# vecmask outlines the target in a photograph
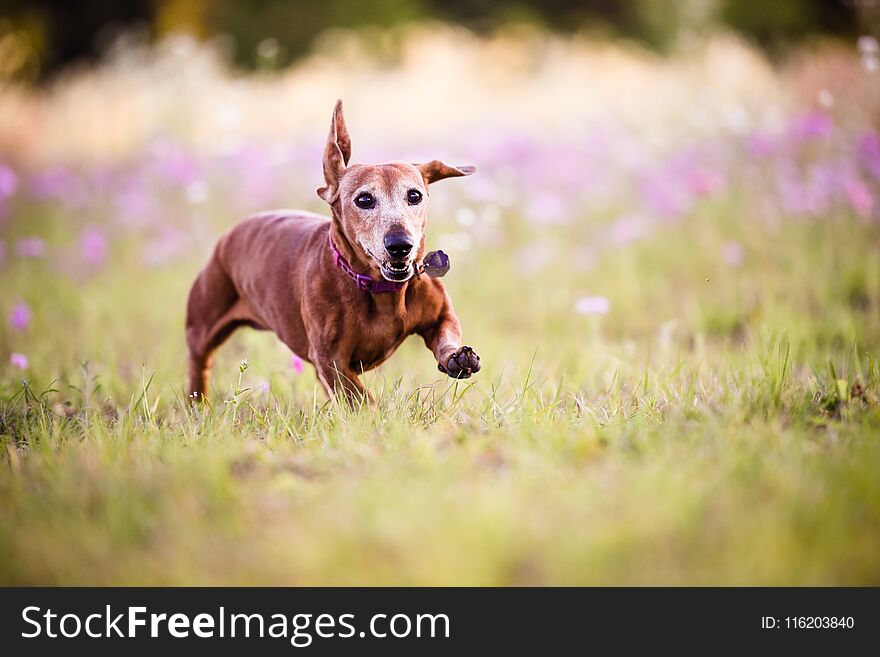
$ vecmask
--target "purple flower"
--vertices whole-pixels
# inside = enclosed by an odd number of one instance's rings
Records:
[[[874,132],[867,132],[860,139],[857,146],[857,156],[859,161],[862,165],[876,180],[880,181],[880,135]]]
[[[96,266],[100,266],[106,258],[108,250],[108,241],[104,233],[97,229],[92,227],[88,227],[82,233],[80,237],[80,246],[82,255],[85,261],[91,265]]]
[[[292,354],[291,363],[293,369],[296,374],[300,374],[303,373],[305,368],[303,359],[294,353]]]
[[[793,162],[786,162],[779,166],[777,173],[778,186],[784,211],[789,214],[797,216],[820,216],[827,212],[832,197],[832,193],[836,191],[837,179],[836,169],[832,166],[817,164],[803,174],[798,170]]]
[[[167,183],[184,186],[200,177],[200,165],[193,154],[181,145],[173,141],[164,138],[155,141],[150,148],[149,159],[145,164],[162,177]]]
[[[854,212],[864,219],[870,216],[874,207],[874,198],[869,188],[864,182],[857,178],[853,178],[845,181],[844,185],[847,198]]]
[[[694,203],[688,188],[682,184],[677,171],[670,171],[661,169],[651,173],[642,181],[641,190],[643,200],[650,213],[665,218],[676,218],[688,212]]]
[[[825,138],[831,135],[834,126],[831,118],[827,115],[820,112],[812,111],[795,118],[790,127],[790,134],[797,141],[805,141]]]
[[[78,207],[86,200],[85,191],[80,180],[72,170],[60,167],[54,167],[40,172],[31,180],[30,191],[33,197],[38,200],[51,200],[58,201],[71,208]]]
[[[12,328],[17,331],[24,331],[29,327],[32,314],[30,308],[25,302],[19,300],[13,307],[9,316],[9,323]]]
[[[741,244],[735,241],[727,241],[722,248],[722,256],[726,264],[732,267],[738,267],[744,262],[744,250]]]
[[[13,352],[10,357],[10,361],[11,365],[19,369],[28,369],[28,360],[26,356],[20,353]]]
[[[755,133],[748,138],[746,144],[746,149],[750,157],[754,159],[763,159],[772,155],[775,151],[777,146],[776,141],[772,136],[764,133]]]
[[[711,196],[725,187],[726,182],[723,174],[719,171],[707,168],[693,168],[687,172],[686,178],[690,191],[697,196]]]
[[[0,161],[0,202],[12,196],[16,189],[18,184],[18,178],[15,172],[9,167]]]
[[[606,315],[610,310],[610,302],[606,297],[600,296],[584,296],[577,299],[575,303],[575,309],[578,314],[585,315]]]
[[[38,237],[20,238],[15,244],[15,251],[17,256],[24,258],[39,258],[43,256],[45,252],[45,240]]]

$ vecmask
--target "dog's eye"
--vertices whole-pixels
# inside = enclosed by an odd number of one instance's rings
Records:
[[[407,194],[407,199],[410,205],[415,205],[419,204],[422,200],[422,194],[419,190],[415,189],[410,189]]]
[[[375,206],[375,199],[371,194],[367,193],[361,193],[355,198],[354,202],[359,208],[364,209],[369,209]]]

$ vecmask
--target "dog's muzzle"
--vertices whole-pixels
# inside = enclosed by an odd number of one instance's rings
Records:
[[[382,276],[390,281],[397,282],[405,281],[413,275],[415,269],[409,259],[414,245],[408,233],[398,232],[386,235],[383,242],[388,259],[380,265]]]

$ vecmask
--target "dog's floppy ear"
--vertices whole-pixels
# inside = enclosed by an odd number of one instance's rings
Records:
[[[344,119],[341,98],[335,105],[328,138],[323,155],[323,171],[326,185],[317,190],[318,195],[328,203],[332,203],[336,198],[338,191],[338,182],[344,173],[351,156],[351,140]]]
[[[429,162],[415,165],[420,172],[426,184],[430,184],[436,181],[452,177],[458,177],[471,175],[476,171],[476,167],[470,165],[456,166],[448,165],[439,160],[433,160]]]

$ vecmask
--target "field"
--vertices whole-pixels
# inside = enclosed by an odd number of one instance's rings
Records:
[[[183,40],[152,49],[130,44],[93,69],[76,72],[45,91],[11,88],[0,91],[0,511],[0,584],[53,584],[865,585],[880,585],[880,144],[876,74],[855,53],[820,46],[774,68],[752,50],[723,34],[686,55],[661,58],[629,47],[515,32],[486,41],[435,25],[387,35],[340,35],[296,68],[247,76],[229,72],[218,54]],[[268,334],[242,330],[218,353],[210,408],[193,410],[186,404],[183,311],[188,288],[219,234],[250,213],[283,205],[323,211],[318,198],[321,148],[335,97],[344,97],[356,161],[435,157],[479,167],[473,177],[439,183],[432,191],[428,248],[444,248],[453,260],[446,282],[484,371],[461,383],[443,377],[419,338],[411,338],[388,363],[365,377],[378,404],[354,409],[327,400],[312,371]]]

